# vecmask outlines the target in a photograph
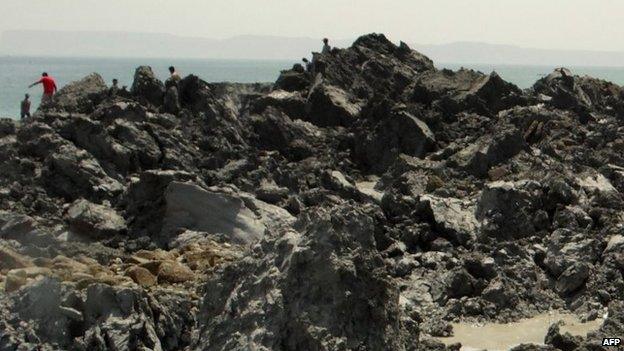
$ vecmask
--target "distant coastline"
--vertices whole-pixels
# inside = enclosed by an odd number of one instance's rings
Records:
[[[309,57],[312,51],[318,51],[321,47],[320,38],[261,36],[246,35],[223,39],[178,36],[169,34],[117,32],[28,31],[6,31],[0,35],[0,56],[12,56],[82,57],[87,58],[126,59],[141,58],[164,59],[176,59],[268,60],[299,60],[303,57]],[[610,51],[563,50],[529,48],[516,46],[475,42],[456,42],[447,44],[434,45],[414,43],[408,43],[412,48],[425,54],[435,62],[450,62],[467,65],[525,65],[607,67],[624,67],[624,52]],[[349,47],[353,39],[332,39],[331,44],[338,47]]]

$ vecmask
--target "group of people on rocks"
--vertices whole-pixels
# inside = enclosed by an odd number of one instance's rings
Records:
[[[315,59],[313,55],[313,60],[311,61],[306,58],[302,58],[303,66],[303,67],[307,72],[314,73],[315,69],[314,65]],[[329,44],[329,39],[324,37],[323,42],[323,46],[320,54],[322,55],[326,55],[330,53],[331,51],[331,47]]]
[[[43,93],[41,101],[41,105],[50,101],[51,101],[54,94],[58,89],[54,78],[50,76],[47,72],[43,72],[40,79],[29,86],[30,89],[36,85],[42,84],[43,88]],[[21,118],[30,117],[30,113],[31,103],[29,94],[25,94],[25,98],[21,103],[20,110]]]
[[[28,89],[40,84],[43,86],[43,94],[41,100],[42,105],[50,102],[55,94],[58,90],[55,79],[46,72],[43,72],[40,79],[29,86]],[[27,117],[31,117],[30,108],[31,110],[31,102],[29,94],[25,94],[25,98],[21,101],[20,110],[21,120]],[[178,85],[182,78],[174,66],[170,66],[168,69],[170,73],[170,78],[167,80],[166,85]],[[118,79],[112,79],[112,85],[109,89],[108,94],[111,97],[117,96],[121,92],[126,91],[126,87],[119,88],[118,83]],[[306,71],[310,72],[314,72],[314,58],[311,62],[307,58],[303,58],[302,60],[304,64],[303,66]],[[324,38],[321,52],[322,56],[331,53],[331,47],[327,38]]]

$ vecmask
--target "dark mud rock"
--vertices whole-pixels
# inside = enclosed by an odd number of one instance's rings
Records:
[[[482,221],[482,233],[487,237],[493,237],[499,240],[511,240],[525,237],[533,235],[536,231],[533,221],[535,212],[541,208],[543,192],[539,183],[530,181],[510,182],[499,181],[486,184],[477,206],[476,217]]]
[[[98,161],[91,157],[86,151],[79,149],[72,145],[64,145],[59,150],[48,157],[45,162],[45,166],[43,170],[44,180],[46,187],[57,194],[69,200],[74,200],[84,196],[91,200],[106,199],[113,199],[123,191],[123,185],[116,180],[108,176],[104,171]]]
[[[568,69],[556,69],[553,73],[537,81],[533,87],[534,93],[547,97],[547,102],[554,107],[564,109],[569,109],[579,112],[586,113],[592,110],[609,113],[621,113],[623,109],[621,98],[622,91],[620,87],[612,83],[602,80],[589,77],[581,77],[573,75]]]
[[[51,279],[45,279],[38,282],[26,289],[21,297],[16,301],[15,310],[19,311],[20,318],[34,322],[31,326],[39,339],[39,342],[54,343],[65,345],[69,344],[72,337],[70,328],[76,324],[72,323],[81,321],[72,321],[63,310],[62,303],[62,289],[59,282]],[[80,313],[77,318],[81,318]]]
[[[14,135],[16,132],[16,123],[14,120],[6,118],[0,118],[0,138],[9,135]]]
[[[425,56],[411,49],[406,43],[402,42],[397,46],[392,43],[382,34],[374,33],[359,37],[351,46],[368,50],[377,54],[386,55],[393,55],[401,61],[406,63],[413,69],[418,72],[430,70],[434,67],[433,62]]]
[[[496,279],[491,281],[487,287],[482,291],[481,296],[484,300],[493,303],[496,307],[500,309],[514,307],[516,306],[519,300],[517,293],[514,288],[506,284],[502,280]]]
[[[116,120],[121,120],[135,122],[143,122],[148,120],[148,112],[146,108],[137,102],[123,101],[119,102],[105,103],[100,105],[90,116],[91,119],[103,122],[106,124],[110,124]]]
[[[116,171],[123,175],[143,169],[156,167],[162,156],[159,146],[149,132],[139,128],[140,125],[120,119],[114,121],[108,126],[100,122],[84,117],[76,117],[71,124],[64,126],[62,133],[67,139],[72,140],[74,144],[88,151],[112,174]]]
[[[117,164],[119,169],[129,172],[134,172],[145,169],[157,168],[159,163],[163,158],[163,152],[159,143],[159,140],[152,135],[152,131],[158,128],[153,127],[142,129],[135,124],[124,121],[117,121],[106,129],[108,133],[114,140],[112,148],[127,150],[123,153],[119,152],[121,159],[115,158],[115,153],[111,158],[113,163]],[[116,148],[114,143],[120,146]]]
[[[371,34],[360,37],[353,43],[352,48],[333,50],[331,55],[319,55],[314,62],[315,70],[321,73],[326,83],[350,92],[356,98],[370,98],[376,95],[398,98],[403,95],[412,80],[424,71],[434,70],[432,61],[423,55],[410,49],[406,44],[402,43],[398,46],[389,41],[383,34]]]
[[[586,263],[582,262],[580,263],[576,263],[566,269],[559,277],[555,285],[556,289],[560,294],[564,295],[568,295],[576,291],[585,285],[585,283],[589,277],[590,273],[590,266]]]
[[[199,111],[208,107],[208,102],[214,98],[209,84],[194,75],[189,75],[178,82],[178,92],[180,104],[184,107],[195,111]]]
[[[162,105],[165,92],[164,84],[156,78],[150,66],[142,66],[136,69],[132,86],[131,93],[138,98],[140,102],[148,104],[152,106],[158,107]]]
[[[86,349],[109,349],[109,345],[114,345],[115,349],[123,350],[142,349],[153,349],[170,350],[185,347],[184,334],[188,332],[187,326],[191,325],[190,301],[185,301],[186,296],[166,295],[156,299],[149,298],[143,290],[137,289],[112,287],[100,284],[94,284],[87,289],[85,304],[84,315],[86,330],[84,334],[76,343]]]
[[[579,196],[577,190],[572,187],[565,179],[559,178],[555,178],[549,180],[547,184],[548,189],[546,193],[545,205],[548,210],[553,210],[562,205],[564,206],[571,205],[577,203]]]
[[[434,224],[434,228],[455,245],[467,245],[475,240],[479,224],[475,216],[475,206],[470,201],[452,198],[442,198],[430,195],[425,195],[420,197],[419,207],[422,215],[429,219]]]
[[[468,172],[473,175],[479,177],[485,177],[490,169],[495,166],[505,162],[519,153],[526,148],[526,143],[517,129],[513,128],[506,128],[492,135],[486,135],[480,138],[457,153],[450,158],[450,164]]]
[[[469,94],[473,94],[483,101],[488,110],[494,113],[507,109],[518,104],[522,104],[524,101],[521,90],[513,84],[505,81],[495,72],[482,78],[473,86],[469,92]]]
[[[306,89],[310,86],[311,82],[311,75],[307,73],[293,70],[285,70],[280,73],[280,75],[275,83],[275,87],[289,92],[301,91]]]
[[[104,98],[108,88],[102,77],[98,73],[93,73],[80,80],[70,83],[61,89],[54,95],[53,102],[43,108],[68,112],[81,113],[91,113],[95,108]]]
[[[545,258],[543,264],[546,269],[553,277],[558,278],[566,269],[571,269],[570,274],[574,273],[576,269],[572,267],[581,264],[593,264],[600,258],[600,242],[594,239],[586,237],[583,233],[576,233],[570,230],[564,229],[558,229],[552,233],[548,239],[548,244]],[[581,267],[581,271],[585,271],[585,268]],[[577,283],[582,285],[582,281]],[[570,281],[566,278],[565,281]]]
[[[471,70],[462,69],[456,72],[447,70],[437,71],[429,71],[417,77],[411,98],[414,101],[432,107],[449,116],[461,111],[473,112],[488,116],[492,116],[499,111],[515,105],[522,101],[521,90],[514,85],[503,80],[495,73],[487,75]]]
[[[324,83],[322,80],[318,80],[311,89],[306,104],[306,108],[307,120],[316,125],[322,127],[345,126],[350,126],[358,119],[361,109],[360,104],[356,101],[346,92],[340,88]]]
[[[396,158],[401,154],[422,158],[429,152],[433,150],[435,145],[435,136],[426,124],[421,120],[405,111],[395,111],[391,113],[379,123],[373,127],[360,130],[356,135],[354,151],[354,156],[358,162],[367,168],[371,169],[376,172],[382,172],[395,162]]]
[[[18,131],[17,136],[19,151],[26,155],[40,159],[45,158],[52,153],[59,149],[64,145],[69,144],[68,141],[63,139],[53,128],[48,125],[43,123],[34,122],[26,124]]]
[[[164,96],[164,100],[163,107],[164,112],[176,114],[181,110],[179,94],[177,85],[168,87]]]
[[[70,230],[74,233],[94,239],[105,239],[117,235],[125,233],[127,229],[125,221],[116,211],[106,206],[94,204],[86,200],[78,200],[71,205],[67,212],[66,220],[68,221]]]
[[[256,116],[252,116],[251,123],[258,140],[257,141],[259,148],[267,150],[276,150],[289,159],[298,160],[314,155],[316,150],[313,145],[323,140],[317,136],[321,134],[317,127],[309,123],[298,120],[293,120],[286,115],[271,108],[261,115]]]
[[[560,329],[560,323],[553,323],[549,328],[547,334],[545,338],[545,344],[550,345],[560,350],[565,351],[572,351],[577,349],[583,339],[579,337],[575,337],[569,333],[561,334]]]
[[[285,233],[280,237],[264,240],[247,260],[228,267],[208,283],[200,318],[203,327],[196,350],[242,350],[250,348],[321,349],[325,350],[366,348],[399,350],[417,346],[416,330],[411,330],[412,335],[407,335],[406,320],[402,319],[398,304],[398,292],[385,277],[376,273],[381,264],[374,251],[373,220],[359,210],[338,207],[331,210],[307,214],[306,219],[298,224],[303,234],[293,232]],[[257,332],[253,338],[237,339],[228,337],[234,333],[248,334],[253,330]],[[265,325],[261,331],[256,328],[255,320],[261,315]],[[263,279],[257,280],[246,272],[262,272]],[[272,291],[280,292],[268,301],[264,296]],[[254,292],[241,296],[236,291],[241,289]],[[233,304],[232,296],[238,296]]]
[[[553,347],[549,345],[545,345],[525,344],[521,344],[510,349],[510,351],[558,351],[558,349]]]
[[[306,103],[306,100],[300,92],[289,92],[285,90],[275,90],[268,94],[257,99],[253,102],[252,111],[253,112],[261,114],[269,107],[274,107],[282,111],[291,118],[305,119],[306,113],[305,107]]]
[[[587,337],[581,344],[577,350],[585,351],[604,350],[605,348],[602,344],[603,339],[606,338],[620,337],[624,331],[624,303],[621,301],[614,301],[608,305],[608,316],[601,326],[597,331],[588,333]]]
[[[194,323],[189,296],[174,292],[155,292],[150,296],[142,289],[95,284],[88,287],[85,294],[76,293],[71,286],[46,278],[22,289],[20,295],[3,296],[3,327],[0,332],[2,350],[12,350],[23,349],[29,344],[33,345],[32,350],[175,350],[188,346],[190,327]]]
[[[10,212],[0,211],[0,238],[9,240],[26,241],[31,241],[39,235],[39,230],[37,222],[33,217],[26,215]]]
[[[450,272],[446,275],[444,279],[447,291],[448,296],[454,298],[459,298],[465,296],[469,296],[473,294],[475,287],[475,279],[464,269],[459,269]]]
[[[445,344],[440,341],[436,339],[430,338],[423,338],[420,342],[420,347],[416,350],[420,350],[425,351],[425,350],[438,351],[446,351],[455,350],[450,348],[450,346],[447,347]]]

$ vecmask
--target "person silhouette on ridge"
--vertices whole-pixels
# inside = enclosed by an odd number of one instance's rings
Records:
[[[326,55],[324,54],[329,54],[331,51],[331,47],[329,44],[329,40],[328,38],[324,38],[323,41],[324,44],[322,49],[321,54]]]

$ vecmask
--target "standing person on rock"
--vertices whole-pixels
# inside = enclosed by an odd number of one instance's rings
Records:
[[[20,109],[21,115],[21,119],[23,119],[26,117],[31,117],[30,110],[31,106],[31,102],[29,99],[29,94],[25,94],[25,98],[24,99],[21,103]]]
[[[312,72],[313,68],[312,67],[312,63],[306,58],[302,58],[303,66],[305,68],[306,72]]]
[[[54,78],[50,77],[47,72],[43,72],[40,80],[30,85],[29,88],[31,88],[39,84],[43,84],[43,93],[41,101],[42,105],[51,101],[54,94],[58,90]]]
[[[164,98],[164,108],[166,112],[173,113],[178,113],[181,107],[180,104],[178,86],[182,79],[180,75],[177,71],[173,65],[169,67],[170,76],[165,82],[165,86],[166,90]]]
[[[109,89],[108,95],[110,96],[108,97],[115,97],[118,95],[120,88],[119,90],[118,83],[118,79],[113,79],[112,81],[112,85]]]
[[[329,54],[331,51],[331,46],[327,43],[329,43],[329,39],[328,38],[324,38],[323,41],[324,44],[322,49],[321,54],[326,55],[324,54]]]
[[[170,76],[169,80],[170,79],[177,85],[181,79],[182,79],[180,75],[177,71],[174,66],[170,66],[169,68]]]

